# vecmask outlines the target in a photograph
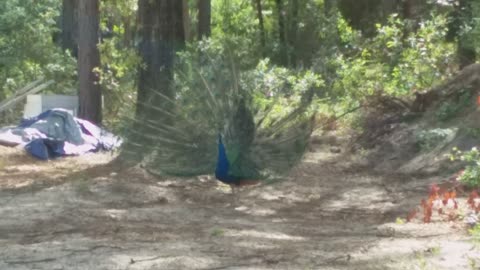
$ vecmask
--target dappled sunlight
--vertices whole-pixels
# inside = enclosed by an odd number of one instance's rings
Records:
[[[224,235],[226,236],[233,237],[242,237],[261,238],[273,240],[297,241],[301,241],[306,239],[305,238],[300,236],[295,236],[289,235],[279,232],[264,232],[253,230],[230,230],[230,229],[225,231]]]
[[[37,160],[30,156],[22,149],[11,149],[0,146],[1,159],[0,174],[0,189],[27,189],[31,186],[34,188],[39,188],[42,186],[57,185],[69,181],[76,180],[80,178],[86,178],[86,175],[82,175],[83,172],[96,166],[104,165],[111,161],[114,157],[111,153],[102,153],[88,154],[83,156],[59,158],[54,160],[46,161]],[[8,151],[3,152],[6,148]]]
[[[374,210],[386,210],[396,207],[393,203],[389,201],[390,199],[384,190],[380,190],[379,188],[371,187],[372,188],[364,187],[356,187],[345,191],[334,200],[325,203],[325,208],[330,209],[345,209],[354,208]]]
[[[128,211],[127,210],[113,209],[106,209],[105,211],[107,216],[111,217],[110,218],[119,220],[124,218],[128,213]]]
[[[272,186],[254,191],[255,196],[260,199],[267,201],[280,201],[286,203],[295,203],[306,202],[320,198],[322,196],[318,193],[315,193],[311,188],[307,187],[303,187],[294,185],[290,185],[290,186],[286,188],[281,186],[273,188]],[[307,193],[311,192],[311,194]]]
[[[256,207],[250,207],[252,208],[245,206],[239,206],[241,207],[236,207],[235,210],[240,212],[244,212],[244,213],[256,216],[270,216],[276,214],[276,211],[272,209]]]

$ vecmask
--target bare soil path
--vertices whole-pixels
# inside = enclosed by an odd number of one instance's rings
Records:
[[[480,253],[469,240],[462,225],[442,222],[430,224],[395,224],[396,217],[402,217],[418,203],[432,179],[398,174],[374,173],[370,168],[338,154],[330,153],[328,145],[319,145],[306,158],[285,182],[243,189],[235,202],[228,188],[207,176],[190,179],[160,179],[150,176],[139,169],[121,169],[106,165],[113,157],[108,154],[95,154],[46,162],[36,161],[26,156],[22,151],[0,147],[0,269],[109,269],[232,269],[480,269]]]

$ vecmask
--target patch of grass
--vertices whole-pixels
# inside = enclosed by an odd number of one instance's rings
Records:
[[[480,269],[476,266],[478,266],[476,259],[469,257],[468,258],[469,268],[473,270]]]
[[[434,247],[430,247],[423,251],[419,251],[415,252],[415,254],[418,265],[416,269],[427,270],[431,270],[436,269],[430,264],[428,262],[426,258],[427,254],[428,256],[432,255],[436,256],[440,254],[441,247],[440,249],[439,245]]]
[[[212,230],[211,235],[211,236],[216,237],[220,237],[224,235],[225,233],[225,231],[224,230],[219,228],[216,228]]]
[[[427,270],[427,262],[424,254],[420,252],[416,253],[416,259],[418,263],[418,269],[425,270]]]
[[[476,246],[480,246],[480,224],[477,224],[476,226],[469,230],[469,232],[472,238],[472,240],[475,244]]]
[[[395,223],[399,225],[402,225],[406,223],[406,220],[402,218],[398,217],[397,216]]]
[[[465,169],[461,172],[458,176],[459,181],[472,188],[480,187],[480,152],[475,146],[469,151],[462,151],[455,147],[453,147],[451,155],[450,153],[450,158],[452,161],[459,160],[466,163]]]
[[[435,256],[438,256],[440,254],[441,248],[440,246],[434,246],[436,247],[432,247],[427,250],[430,253]]]

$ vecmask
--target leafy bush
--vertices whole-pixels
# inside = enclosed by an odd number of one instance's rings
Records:
[[[475,146],[469,151],[463,152],[456,148],[453,149],[453,152],[450,157],[452,161],[455,160],[459,160],[467,163],[466,167],[460,175],[459,174],[458,180],[468,186],[475,188],[480,187],[480,152]]]
[[[51,90],[58,92],[62,92],[74,85],[73,79],[76,72],[76,62],[66,53],[61,51],[58,45],[54,43],[54,37],[58,34],[57,21],[61,7],[61,1],[48,0],[31,2],[18,0],[5,0],[0,2],[0,23],[1,27],[0,46],[0,67],[2,71],[0,75],[0,99],[11,95],[13,91],[32,81],[41,77],[54,78],[57,83]]]
[[[437,129],[426,130],[418,132],[416,135],[416,142],[420,149],[423,150],[430,150],[437,146],[439,144],[443,142],[449,135],[453,134],[454,130],[450,129],[441,129],[437,128]]]
[[[339,30],[343,39],[352,44],[350,53],[345,53],[337,57],[337,73],[339,78],[334,87],[334,92],[337,96],[346,97],[345,101],[357,104],[374,93],[382,92],[388,95],[399,97],[411,96],[415,90],[426,89],[452,75],[454,64],[454,48],[452,44],[445,41],[448,19],[443,15],[433,15],[428,19],[421,22],[417,31],[408,32],[406,23],[396,15],[392,15],[386,25],[377,24],[377,35],[368,39],[359,38],[352,29],[345,25]]]
[[[476,226],[469,230],[469,232],[475,244],[480,245],[480,224],[477,224]]]
[[[460,96],[459,100],[456,102],[449,100],[450,101],[445,101],[440,105],[435,114],[437,118],[441,121],[447,121],[453,118],[454,117],[463,110],[468,107],[468,106],[472,99],[472,96],[470,92],[465,92],[464,94]]]

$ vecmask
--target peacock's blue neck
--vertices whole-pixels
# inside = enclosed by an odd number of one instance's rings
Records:
[[[215,175],[217,179],[225,183],[233,183],[234,181],[233,176],[232,178],[229,174],[229,169],[230,165],[227,156],[224,144],[223,143],[221,137],[221,135],[219,135],[218,146],[218,154]]]

